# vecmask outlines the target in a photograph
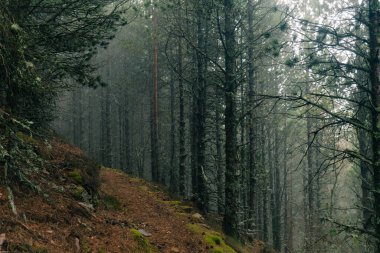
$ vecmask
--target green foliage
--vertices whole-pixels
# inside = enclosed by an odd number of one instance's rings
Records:
[[[236,253],[236,251],[229,246],[230,245],[227,245],[221,234],[218,232],[210,230],[198,224],[187,224],[188,228],[192,231],[198,234],[203,235],[204,241],[209,245],[212,250],[210,251],[213,253]]]
[[[86,241],[81,241],[81,246],[80,244],[81,248],[81,252],[86,253],[91,253],[92,251],[90,244]]]
[[[83,179],[80,171],[79,170],[75,170],[70,172],[69,172],[68,176],[73,179],[76,183],[81,185],[82,183],[83,185]]]
[[[35,175],[39,173],[40,169],[44,166],[44,162],[36,152],[34,145],[37,142],[31,138],[31,123],[25,120],[17,119],[2,111],[0,111],[0,162],[3,163],[4,168],[4,174],[0,176],[1,184],[8,185],[12,182],[17,182],[28,187],[40,193],[41,189],[36,185],[35,185],[31,179],[31,174]]]
[[[222,238],[221,240],[220,236],[214,235],[209,235],[211,236],[207,236],[206,241],[207,241],[211,244],[216,245],[221,245]]]
[[[137,242],[138,246],[139,253],[140,252],[149,253],[153,252],[152,251],[151,247],[148,241],[139,231],[135,229],[131,229],[130,231],[132,232],[134,240]]]
[[[280,26],[280,30],[283,32],[287,31],[289,29],[289,25],[288,22],[284,21],[285,22],[282,22]]]
[[[83,194],[85,193],[85,189],[81,186],[77,186],[73,189],[72,193],[73,197],[78,200],[82,200],[83,198]]]
[[[299,59],[296,57],[292,58],[290,58],[285,61],[285,65],[292,68],[293,67],[299,62]]]
[[[73,81],[84,85],[96,87],[104,84],[100,78],[94,74],[96,68],[92,65],[91,60],[98,50],[99,45],[105,47],[112,38],[117,26],[125,24],[124,14],[126,9],[126,0],[89,1],[85,0],[79,0],[68,4],[65,0],[49,1],[0,1],[0,35],[2,39],[0,49],[1,60],[0,65],[0,106],[5,107],[14,114],[33,121],[35,126],[40,126],[53,119],[54,104],[57,93],[57,88],[67,87],[73,85]]]
[[[35,248],[28,244],[24,243],[22,244],[11,244],[9,245],[7,250],[10,252],[30,253],[45,253],[49,252],[45,249],[43,248]]]
[[[29,135],[19,131],[17,133],[16,131],[16,136],[22,141],[28,144],[30,144],[36,146],[37,146],[37,141],[31,136],[33,135]]]

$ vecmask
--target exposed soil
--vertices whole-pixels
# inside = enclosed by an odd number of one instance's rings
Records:
[[[28,141],[38,157],[44,158],[43,166],[29,175],[29,180],[35,185],[35,189],[43,189],[38,193],[22,184],[11,184],[17,215],[12,212],[9,198],[11,194],[6,186],[0,186],[0,253],[11,252],[50,253],[157,253],[195,253],[218,252],[236,252],[224,244],[220,233],[215,232],[208,226],[204,224],[203,218],[190,203],[184,203],[172,200],[161,186],[151,184],[143,180],[131,177],[122,172],[112,169],[105,168],[99,169],[99,166],[84,155],[83,151],[68,144],[56,137],[51,137],[49,142],[37,138],[27,137]],[[260,242],[256,242],[254,247],[242,248],[236,251],[243,253],[265,252],[264,247]],[[213,236],[218,236],[213,244],[205,239],[208,233]],[[95,203],[95,209],[89,202]],[[0,165],[0,175],[2,169]]]
[[[125,209],[125,213],[130,226],[140,229],[143,229],[152,235],[148,238],[150,243],[160,252],[168,253],[179,252],[187,253],[196,252],[208,252],[202,242],[202,238],[188,230],[186,225],[189,223],[190,216],[183,213],[179,213],[176,205],[172,205],[170,201],[164,202],[169,199],[164,193],[158,190],[159,188],[150,185],[136,179],[129,178],[127,175],[113,171],[109,169],[103,169],[101,172],[101,177],[103,181],[102,189],[105,193],[113,195],[117,197]],[[120,216],[115,219],[122,219]]]
[[[188,230],[186,225],[191,221],[190,207],[182,208],[176,202],[170,201],[169,197],[156,186],[151,185],[141,180],[133,178],[115,170],[104,168],[100,170],[100,181],[97,171],[92,175],[87,175],[93,164],[79,149],[55,139],[50,142],[52,147],[46,149],[40,141],[40,155],[50,160],[45,172],[33,178],[43,192],[38,194],[24,187],[18,186],[12,186],[13,193],[18,215],[14,215],[11,210],[8,199],[8,190],[4,187],[0,187],[0,247],[0,252],[93,252],[97,253],[110,252],[132,252],[195,253],[209,252],[208,247],[202,241],[202,237]],[[82,172],[84,188],[90,189],[95,185],[101,183],[98,207],[94,210],[83,204],[81,200],[75,199],[76,183],[69,175],[76,170]],[[149,235],[144,239],[150,243],[143,249],[130,229],[141,229]]]

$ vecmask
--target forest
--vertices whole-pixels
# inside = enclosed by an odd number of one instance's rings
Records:
[[[1,108],[0,131],[0,205],[2,187],[8,191],[12,209],[11,189],[16,190],[15,184],[33,184],[33,172],[23,170],[34,158],[11,140],[20,137],[19,130],[12,130],[7,123],[42,137],[53,131],[66,141],[79,148],[90,158],[102,166],[115,169],[164,187],[173,198],[191,202],[206,221],[217,225],[225,235],[245,246],[261,240],[271,252],[380,253],[380,0],[222,0],[2,0],[0,4],[0,104]],[[9,123],[3,113],[14,117]]]

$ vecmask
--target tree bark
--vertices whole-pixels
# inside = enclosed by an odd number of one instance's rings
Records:
[[[380,5],[378,0],[369,0],[369,24],[369,47],[370,53],[369,58],[370,70],[371,92],[371,98],[373,107],[371,111],[372,121],[372,137],[373,169],[373,180],[374,202],[374,222],[375,232],[377,236],[376,244],[377,252],[380,252],[380,79],[380,61],[379,57],[380,47],[380,14],[379,9]]]
[[[225,213],[223,221],[223,229],[226,234],[235,238],[239,238],[239,216],[238,216],[240,208],[239,197],[240,165],[239,167],[237,140],[237,128],[236,105],[236,95],[237,89],[235,64],[236,60],[236,49],[235,26],[235,17],[236,13],[234,0],[224,0],[225,33],[225,115],[225,133],[226,141],[225,145],[226,167],[226,172],[225,195],[226,200],[225,207]]]
[[[175,121],[174,109],[175,105],[175,99],[174,80],[173,73],[171,73],[170,88],[170,187],[169,185],[171,193],[177,193],[178,191],[177,167],[175,165],[176,150],[175,131],[176,126]]]
[[[156,1],[153,0],[152,4],[153,4],[152,16],[153,44],[153,56],[152,73],[153,77],[152,79],[153,83],[152,102],[152,108],[151,131],[151,164],[152,180],[157,183],[160,180],[159,169],[158,133],[158,54],[157,31],[157,22],[156,9],[155,5]]]
[[[178,73],[179,95],[179,192],[181,196],[186,196],[186,182],[185,178],[186,174],[186,153],[185,144],[186,146],[185,137],[185,130],[186,126],[185,121],[184,93],[183,72],[183,52],[182,39],[181,36],[178,40]],[[181,3],[181,0],[178,1],[179,7]],[[180,17],[182,17],[181,15],[180,13]]]

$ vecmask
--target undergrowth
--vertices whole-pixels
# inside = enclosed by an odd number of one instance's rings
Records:
[[[137,242],[138,246],[138,252],[151,253],[152,253],[152,250],[149,242],[144,236],[142,233],[135,229],[132,229],[130,230],[133,235],[134,240]]]
[[[40,187],[36,184],[32,178],[32,176],[38,174],[44,166],[45,161],[37,154],[35,146],[36,143],[33,137],[32,130],[31,131],[32,122],[15,118],[3,111],[0,111],[0,172],[1,170],[0,179],[0,184],[12,187],[14,185],[26,186],[37,192],[41,192]]]
[[[121,209],[121,204],[117,198],[111,195],[106,194],[103,198],[102,200],[105,207],[108,210],[120,211]]]
[[[187,225],[189,229],[197,234],[203,235],[204,240],[207,244],[210,249],[210,253],[235,253],[237,252],[228,245],[226,243],[224,239],[220,233],[209,229],[199,224],[189,224]]]

